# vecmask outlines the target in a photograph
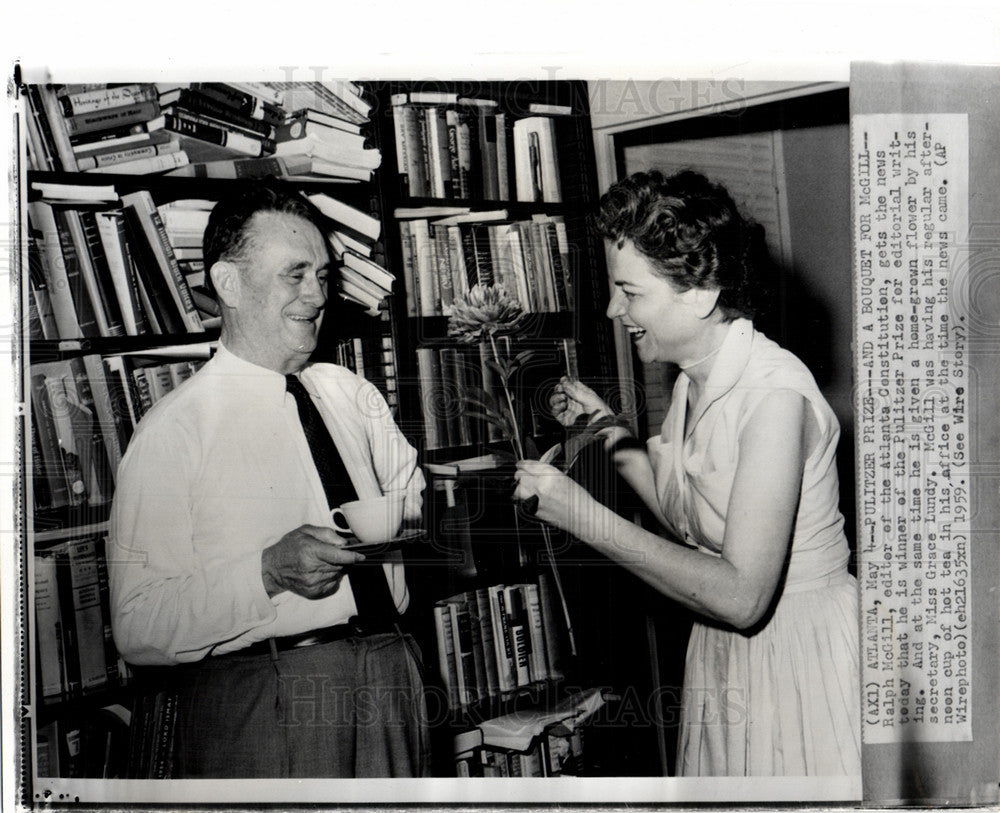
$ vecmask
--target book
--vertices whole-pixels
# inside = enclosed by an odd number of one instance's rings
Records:
[[[524,590],[521,585],[512,585],[504,588],[505,608],[507,615],[507,630],[510,640],[510,646],[514,660],[514,674],[517,686],[527,685],[531,682],[530,665],[529,660],[531,648],[531,640],[526,611]]]
[[[67,172],[75,172],[78,168],[63,115],[53,88],[49,85],[38,85],[37,94],[40,106],[40,112],[45,121],[45,132],[52,141],[52,147],[58,158],[61,170]]]
[[[100,588],[97,565],[97,551],[96,540],[92,537],[67,541],[67,557],[73,600],[72,608],[75,614],[76,647],[79,664],[81,688],[85,692],[107,685],[107,660],[105,650],[105,620],[101,605]]]
[[[224,83],[191,83],[190,92],[215,101],[231,110],[236,114],[251,120],[265,121],[274,124],[280,123],[284,118],[285,112],[281,105],[262,96],[259,91],[251,93],[246,86],[240,87]]]
[[[90,304],[75,265],[75,254],[70,253],[70,258],[74,263],[72,278],[63,251],[63,239],[57,226],[52,206],[42,201],[35,201],[28,204],[29,223],[34,231],[55,322],[61,339],[72,339],[98,335]],[[72,252],[71,242],[66,251]]]
[[[535,116],[517,120],[513,127],[513,137],[517,200],[529,202],[561,202],[562,198],[555,133],[551,118],[542,116]]]
[[[67,133],[70,137],[81,136],[98,131],[103,131],[152,120],[160,114],[159,105],[154,101],[144,101],[135,104],[107,109],[101,109],[83,113],[64,119],[64,123]]]
[[[371,240],[377,240],[381,232],[381,223],[379,219],[328,195],[324,193],[314,193],[307,196],[310,201],[326,216],[350,230],[354,231]]]
[[[162,154],[153,155],[109,166],[100,166],[87,171],[94,174],[108,174],[113,173],[143,175],[163,172],[187,165],[190,161],[187,153],[181,150],[176,150]]]
[[[260,178],[272,175],[280,177],[304,175],[310,172],[312,167],[312,159],[306,155],[288,155],[284,156],[272,156],[260,158],[228,159],[186,164],[166,173],[172,176],[210,178]]]
[[[89,155],[77,157],[80,171],[94,171],[101,169],[108,171],[128,171],[121,167],[135,161],[179,152],[180,146],[178,141],[167,140],[162,142],[152,142],[127,145],[93,153]],[[121,168],[117,170],[109,169],[116,166]]]
[[[498,672],[498,684],[501,694],[511,691],[517,687],[517,681],[514,651],[512,647],[509,629],[509,618],[506,606],[506,598],[503,585],[493,585],[487,588],[493,632],[494,646]]]
[[[190,116],[170,114],[163,114],[163,127],[167,130],[198,141],[254,157],[259,157],[264,153],[263,141],[228,128],[207,123]],[[191,151],[191,155],[198,154]]]
[[[121,310],[123,327],[127,335],[139,335],[148,331],[148,324],[139,297],[132,260],[125,229],[124,216],[120,208],[94,212],[95,223],[104,251],[112,284]]]
[[[334,138],[323,137],[316,134],[310,134],[296,140],[280,142],[275,147],[274,154],[280,156],[304,154],[321,161],[345,167],[352,167],[371,171],[381,166],[381,152],[375,148],[366,148],[360,145],[355,145],[350,139],[357,139],[363,143],[362,137],[344,133]]]
[[[101,88],[60,95],[58,99],[63,115],[69,117],[108,109],[125,107],[156,100],[157,96],[155,85],[134,83],[123,85],[109,85]]]
[[[448,605],[439,602],[433,608],[433,613],[437,642],[439,673],[447,693],[450,708],[458,708],[460,704],[457,669],[451,615]]]
[[[521,585],[524,595],[528,630],[530,642],[529,661],[529,670],[532,681],[542,681],[549,678],[544,637],[544,630],[538,585],[532,582]]]
[[[283,114],[270,120],[251,116],[217,98],[207,91],[190,88],[179,88],[159,93],[160,108],[165,112],[173,113],[182,111],[211,119],[222,125],[231,125],[241,131],[268,139],[274,139],[277,131],[276,127],[283,119]]]
[[[39,551],[33,557],[34,573],[35,645],[42,698],[58,697],[63,691],[63,659],[61,619],[55,554],[51,551]]]
[[[478,700],[470,616],[463,597],[457,596],[446,601],[451,621],[459,705],[464,706],[470,705]]]

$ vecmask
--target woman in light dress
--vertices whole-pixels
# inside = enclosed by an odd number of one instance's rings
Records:
[[[613,293],[607,315],[622,322],[643,362],[672,362],[681,368],[662,430],[643,447],[620,428],[604,429],[605,447],[620,472],[664,525],[665,538],[613,514],[557,469],[533,460],[518,463],[516,499],[539,498],[535,516],[576,536],[698,615],[687,650],[677,774],[699,776],[860,775],[860,708],[857,586],[847,569],[849,550],[839,507],[835,455],[840,426],[807,368],[794,356],[754,329],[750,299],[757,286],[749,259],[751,230],[724,189],[689,171],[670,177],[649,171],[616,183],[601,200],[597,223],[607,242]],[[592,390],[576,380],[563,379],[552,398],[553,414],[567,426],[584,413],[595,419],[611,411]]]

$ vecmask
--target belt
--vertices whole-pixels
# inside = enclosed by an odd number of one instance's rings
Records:
[[[274,651],[280,652],[335,642],[349,638],[363,637],[394,632],[398,629],[398,617],[394,619],[390,618],[366,620],[355,618],[346,623],[319,629],[296,635],[276,637],[257,642],[247,647],[226,654],[238,656],[272,655]]]

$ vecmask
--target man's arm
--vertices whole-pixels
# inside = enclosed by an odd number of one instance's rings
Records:
[[[192,517],[193,473],[197,454],[182,431],[159,430],[136,433],[119,468],[112,514],[108,560],[113,632],[117,647],[125,659],[135,664],[160,664],[199,660],[215,645],[274,619],[276,612],[264,588],[261,573],[261,551],[241,552],[209,562],[201,561],[194,551]]]

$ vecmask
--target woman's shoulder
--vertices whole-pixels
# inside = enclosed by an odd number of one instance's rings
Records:
[[[818,389],[814,376],[807,366],[793,353],[759,331],[754,330],[752,348],[743,378],[757,387],[764,386],[777,389],[795,389],[810,394]]]

